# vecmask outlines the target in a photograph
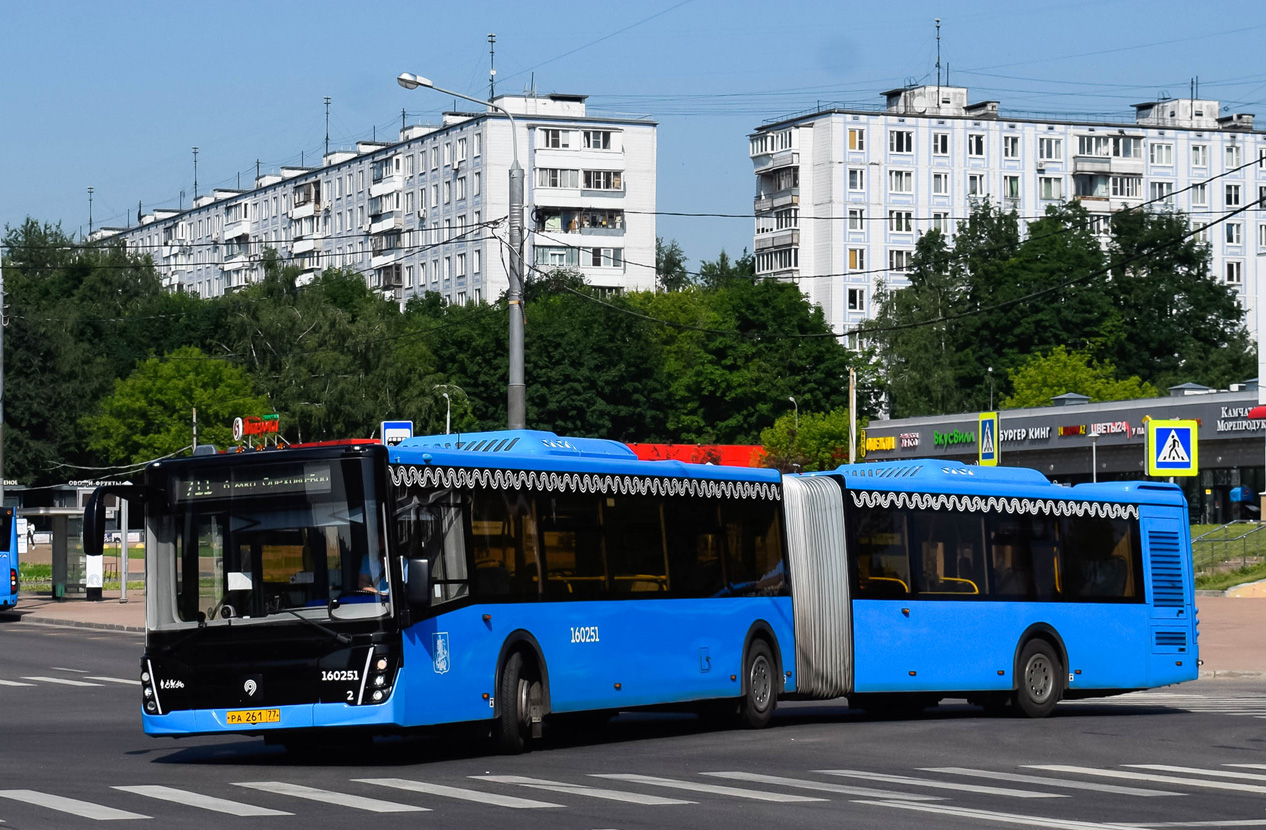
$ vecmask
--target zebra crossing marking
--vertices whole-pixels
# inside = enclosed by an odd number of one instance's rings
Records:
[[[744,789],[705,783],[634,774],[615,773],[613,774],[591,774],[591,777],[625,781],[688,791],[764,801],[785,803],[818,802],[827,800],[822,798]]]
[[[150,816],[113,808],[89,802],[26,789],[0,790],[1,797],[89,819],[100,820],[150,819]]]
[[[22,679],[55,684],[79,687],[99,687],[103,684],[48,676],[23,676]]]
[[[17,687],[32,687],[37,684],[23,682],[0,679],[0,686]]]
[[[1185,794],[1176,792],[1079,781],[1014,773],[954,767],[921,768],[922,771],[1007,781],[1015,783],[1025,783],[1143,797],[1170,796],[1184,796]]]
[[[1209,781],[1172,776],[1119,770],[1084,767],[1069,765],[1024,765],[1028,768],[1054,772],[1058,772],[1170,784],[1174,784],[1212,789],[1228,790],[1245,793],[1266,794],[1266,786],[1243,784],[1221,781]]]
[[[117,790],[179,804],[242,817],[284,816],[293,815],[289,812],[271,809],[189,791],[160,785],[130,785],[111,787]]]
[[[650,806],[695,804],[695,802],[650,795],[600,788],[579,784],[574,784],[519,776],[503,775],[470,776],[475,779],[507,784],[514,784],[549,791],[638,804]]]
[[[1043,798],[1068,798],[1065,794],[1044,792],[950,782],[905,776],[846,769],[840,770],[814,770],[819,773],[844,777],[851,777],[890,783],[976,793],[1028,799]]]
[[[756,783],[771,784],[832,793],[865,797],[896,798],[915,801],[944,801],[945,797],[916,793],[910,793],[833,783],[746,772],[724,771],[722,772],[704,772],[703,775]]]
[[[234,782],[234,786],[330,804],[379,813],[392,813],[430,811],[429,808],[338,792],[323,790],[303,785],[277,781],[263,781],[259,782]]]
[[[518,809],[545,808],[560,808],[564,805],[486,792],[399,778],[370,778],[366,779],[352,779],[358,783],[364,783],[468,801],[489,805]]]
[[[858,800],[851,803],[908,810],[969,819],[1019,825],[1029,827],[1052,828],[1052,830],[1138,830],[1139,825],[1091,822],[998,812],[962,807],[914,803],[897,800],[884,800],[876,801]]]

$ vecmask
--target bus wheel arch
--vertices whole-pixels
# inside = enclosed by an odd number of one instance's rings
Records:
[[[740,719],[743,724],[751,728],[762,728],[768,724],[776,707],[778,698],[785,686],[782,668],[782,658],[778,640],[768,623],[759,619],[750,627],[745,639],[742,661]]]
[[[493,739],[498,749],[505,754],[519,754],[526,748],[529,738],[540,738],[543,718],[550,712],[548,669],[538,642],[529,632],[518,630],[507,637],[498,656],[493,705]]]
[[[1015,706],[1027,717],[1047,717],[1062,697],[1067,685],[1068,660],[1066,646],[1057,631],[1046,623],[1037,623],[1029,627],[1020,638],[1014,655],[1013,672],[1013,689]]]

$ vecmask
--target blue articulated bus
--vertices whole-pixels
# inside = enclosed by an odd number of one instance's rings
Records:
[[[621,443],[526,430],[413,438],[391,448],[364,442],[198,456],[150,464],[142,487],[101,487],[86,509],[87,540],[101,538],[108,491],[145,502],[148,640],[141,666],[143,726],[150,735],[242,733],[296,745],[323,733],[388,734],[454,723],[483,724],[502,752],[521,752],[554,717],[656,706],[724,712],[752,728],[767,725],[780,697],[837,698],[878,711],[915,710],[949,695],[1041,717],[1061,699],[1157,686],[1195,677],[1197,660],[1190,556],[1183,498],[1176,486],[1147,484],[1053,485],[1036,472],[927,461],[846,466],[830,473],[783,477],[775,471],[639,460]]]
[[[3,546],[0,550],[0,609],[9,609],[17,603],[19,591],[19,551],[17,535],[17,525],[14,510],[10,508],[0,508],[0,542]]]

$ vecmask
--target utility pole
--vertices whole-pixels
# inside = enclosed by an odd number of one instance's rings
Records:
[[[856,376],[855,369],[850,367],[849,372],[849,405],[850,427],[849,454],[849,464],[855,463],[856,451],[856,426],[857,422],[856,411]]]

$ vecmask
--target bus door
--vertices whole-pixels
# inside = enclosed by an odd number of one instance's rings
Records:
[[[18,547],[16,521],[13,509],[0,509],[0,607],[10,607],[16,603],[18,590]]]

